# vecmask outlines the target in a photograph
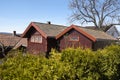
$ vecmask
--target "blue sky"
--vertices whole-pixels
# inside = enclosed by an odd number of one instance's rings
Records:
[[[13,32],[14,30],[18,32],[19,33],[23,33],[23,32],[29,24],[29,23],[33,21],[46,23],[48,21],[52,21],[50,22],[54,24],[67,25],[71,25],[68,20],[70,15],[71,15],[71,11],[68,6],[69,4],[69,0],[0,0],[0,32]]]
[[[13,32],[11,31],[16,30],[18,33],[22,33],[29,24],[30,22],[34,21],[46,23],[47,21],[51,21],[51,23],[55,24],[66,25],[70,25],[68,19],[71,13],[71,11],[68,6],[69,1],[67,0],[0,0],[0,32]]]

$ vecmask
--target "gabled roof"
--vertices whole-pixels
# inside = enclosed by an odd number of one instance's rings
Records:
[[[72,29],[74,29],[82,34],[94,42],[97,40],[116,40],[116,39],[102,31],[89,29],[83,27],[72,25],[71,26],[67,28],[61,33],[56,36],[56,40],[57,39],[59,38]]]
[[[21,46],[27,47],[27,38],[21,38],[17,44],[13,47],[13,49],[17,49]]]
[[[65,28],[66,30],[66,26],[59,25],[49,24],[42,23],[36,22],[31,22],[30,24],[24,32],[22,36],[22,37],[26,37],[26,34],[28,34],[28,32],[33,26],[43,37],[47,38],[48,37],[54,37],[58,34],[61,33]]]
[[[114,31],[115,29],[115,31],[119,36],[120,34],[117,28],[115,27],[117,26],[111,26],[113,27],[109,28],[109,30],[105,32],[108,32],[112,30]]]

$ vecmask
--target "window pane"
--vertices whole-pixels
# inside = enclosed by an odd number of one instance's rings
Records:
[[[34,36],[31,37],[31,42],[34,42]]]
[[[32,36],[31,38],[31,42],[40,43],[42,43],[42,36],[38,35],[40,36]]]
[[[39,36],[38,38],[38,42],[41,43],[42,43],[42,36]]]

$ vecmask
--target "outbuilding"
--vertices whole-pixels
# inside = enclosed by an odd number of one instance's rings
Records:
[[[51,50],[53,48],[60,51],[67,48],[71,47],[75,48],[79,47],[84,48],[89,48],[95,50],[102,48],[103,48],[108,45],[109,45],[116,40],[116,39],[102,31],[98,30],[87,29],[87,28],[82,27],[74,25],[68,26],[70,27],[59,25],[51,24],[50,22],[46,23],[32,22],[31,22],[24,32],[22,36],[23,38],[27,38],[27,50],[28,52],[33,54],[37,54],[41,53],[45,55],[49,55],[48,54]]]

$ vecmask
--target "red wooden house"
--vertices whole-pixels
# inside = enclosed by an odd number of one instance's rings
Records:
[[[59,49],[62,50],[69,47],[77,48],[78,47],[87,48],[91,48],[92,50],[96,50],[100,48],[104,48],[105,46],[110,45],[113,41],[117,40],[116,39],[102,31],[98,30],[94,30],[85,28],[83,27],[72,25],[71,26],[67,28],[59,34],[56,36],[56,38],[59,43]]]
[[[54,25],[49,22],[46,24],[45,23],[31,22],[30,24],[24,32],[22,36],[23,37],[28,38],[28,44],[27,51],[34,54],[42,53],[47,53],[51,51],[51,48],[56,48],[57,46],[56,47],[57,43],[56,38],[55,38],[57,34],[61,33],[66,27],[65,26],[55,25]],[[45,55],[47,54],[43,54]]]
[[[50,23],[44,24],[46,23],[31,22],[30,24],[24,32],[22,36],[22,37],[27,38],[28,38],[28,42],[27,51],[34,54],[43,53],[47,53],[51,51],[51,48],[56,48],[54,49],[61,50],[69,47],[73,47],[75,48],[77,47],[90,48],[94,50],[96,50],[96,49],[105,47],[107,45],[111,44],[111,41],[113,41],[117,40],[112,37],[101,31],[88,29],[81,27],[77,27],[79,26],[72,25],[69,27],[58,25],[54,25],[49,22]]]

